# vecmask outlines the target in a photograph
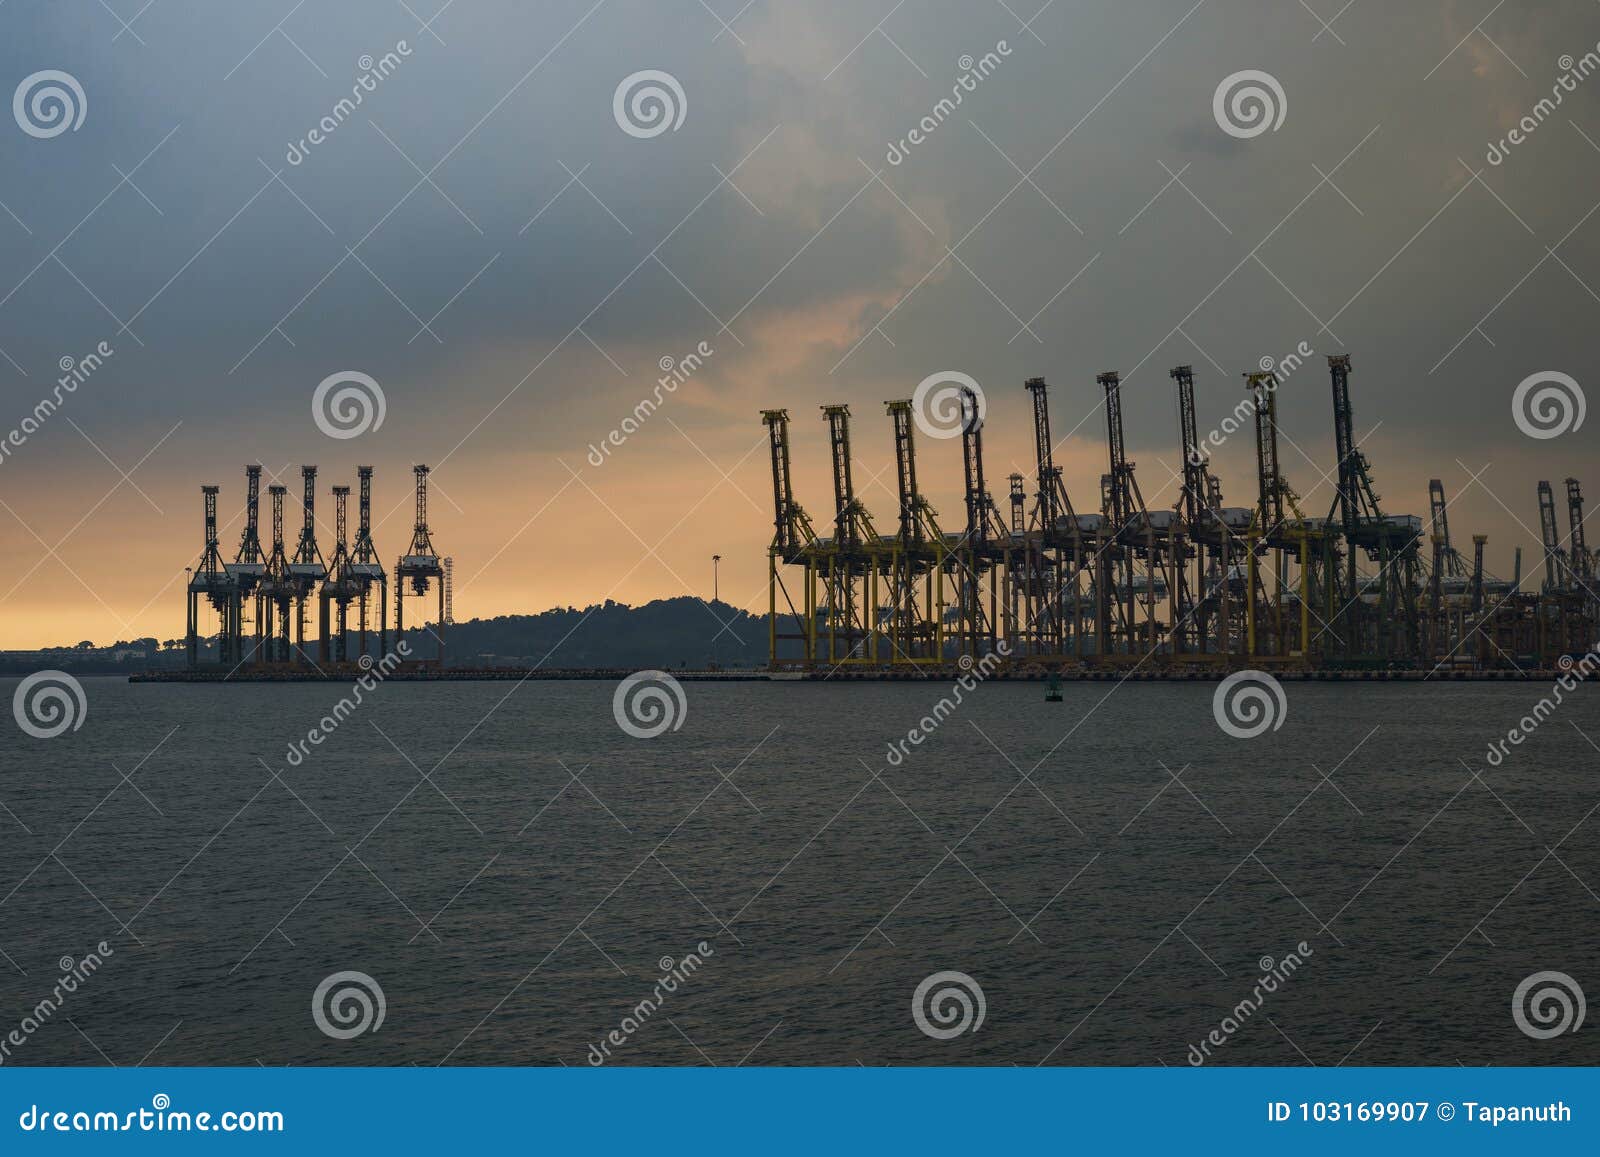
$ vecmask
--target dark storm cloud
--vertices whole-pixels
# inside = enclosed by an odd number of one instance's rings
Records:
[[[1102,464],[1099,370],[1125,371],[1128,433],[1149,496],[1178,460],[1169,366],[1196,364],[1202,427],[1232,410],[1244,371],[1297,347],[1354,355],[1357,421],[1391,505],[1422,510],[1430,473],[1459,489],[1488,461],[1493,469],[1462,497],[1457,528],[1490,530],[1495,554],[1526,538],[1536,474],[1582,472],[1573,439],[1533,444],[1510,424],[1510,391],[1537,370],[1585,371],[1600,282],[1591,194],[1600,171],[1600,83],[1590,79],[1498,167],[1484,153],[1552,90],[1563,53],[1580,57],[1600,39],[1600,12],[1587,3],[1506,4],[1477,31],[1480,5],[1350,6],[1327,31],[1303,6],[1222,0],[1050,5],[1026,28],[1001,5],[914,0],[905,5],[755,3],[726,30],[703,8],[618,0],[541,4],[456,0],[428,28],[389,0],[307,4],[293,13],[162,0],[126,30],[95,5],[0,7],[0,75],[9,90],[40,68],[71,71],[88,95],[83,128],[48,140],[0,131],[0,234],[0,351],[0,397],[16,416],[31,410],[59,362],[110,338],[118,352],[69,413],[111,457],[127,465],[179,425],[139,474],[165,515],[123,493],[78,536],[99,549],[155,540],[172,559],[190,554],[192,489],[206,474],[232,481],[243,458],[376,458],[394,475],[418,458],[445,459],[490,553],[569,477],[560,467],[632,410],[660,360],[711,340],[718,355],[674,400],[671,419],[726,469],[747,450],[761,405],[858,402],[861,455],[876,468],[889,453],[879,404],[937,369],[963,368],[991,391],[991,453],[1025,468],[1028,430],[1021,380],[1042,373],[1055,382],[1058,433],[1077,428],[1069,484],[1093,496]],[[79,432],[53,421],[1,468],[17,514],[54,543],[117,478]],[[328,444],[310,423],[309,392],[328,372],[357,367],[383,382],[390,404],[384,430],[360,444]],[[1315,364],[1284,386],[1291,477],[1309,493],[1331,465],[1326,376]],[[1272,73],[1288,99],[1282,127],[1248,140],[1226,134],[1211,116],[1218,83],[1246,68]],[[647,68],[672,73],[688,102],[680,128],[640,140],[617,127],[611,98],[621,78]],[[658,421],[606,475],[617,486],[704,464],[673,427]],[[749,503],[706,507],[755,560],[766,525]],[[1249,497],[1254,462],[1242,437],[1218,453],[1229,496]],[[408,53],[348,114],[336,111],[365,69],[405,40]],[[1004,42],[999,65],[946,110],[968,58]],[[817,484],[820,433],[811,410],[796,430],[805,485]],[[937,456],[924,485],[949,505],[960,474]],[[895,165],[885,153],[927,118],[936,126]],[[55,597],[54,563],[12,599]],[[510,462],[528,475],[513,505],[496,484]],[[8,517],[4,540],[23,553],[41,548]],[[765,502],[759,459],[742,467],[746,491]],[[632,593],[675,593],[676,583],[657,573]],[[160,588],[153,563],[127,612]],[[304,138],[330,114],[339,123],[315,146]]]
[[[1173,143],[1181,154],[1200,154],[1222,159],[1234,158],[1244,152],[1246,145],[1242,140],[1217,131],[1215,120],[1205,118],[1179,127],[1172,135]]]

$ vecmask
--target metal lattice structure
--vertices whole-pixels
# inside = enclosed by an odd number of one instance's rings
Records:
[[[287,489],[284,485],[274,484],[268,487],[271,507],[272,545],[266,564],[263,579],[258,586],[258,620],[265,624],[264,653],[258,648],[258,656],[268,661],[286,663],[291,660],[290,641],[290,622],[292,607],[298,589],[285,548],[284,537],[284,501]]]
[[[1170,508],[1149,509],[1126,451],[1122,376],[1113,370],[1096,376],[1105,404],[1107,468],[1101,479],[1099,513],[1078,514],[1057,464],[1046,379],[1026,380],[1033,422],[1034,477],[1009,474],[1005,514],[986,490],[980,398],[969,387],[961,393],[962,532],[945,533],[921,488],[912,401],[888,401],[898,504],[894,533],[880,534],[855,490],[849,405],[822,406],[828,429],[834,504],[832,534],[819,537],[793,494],[788,411],[762,411],[770,436],[775,532],[768,551],[771,666],[814,670],[922,668],[996,655],[1017,670],[1212,670],[1243,667],[1380,670],[1549,663],[1593,634],[1600,612],[1593,590],[1596,564],[1582,537],[1582,499],[1575,479],[1568,482],[1570,542],[1557,540],[1553,494],[1540,484],[1547,578],[1540,594],[1521,592],[1520,556],[1513,581],[1496,580],[1484,567],[1485,536],[1474,534],[1471,570],[1451,540],[1443,482],[1430,482],[1427,552],[1422,518],[1386,511],[1354,431],[1348,355],[1328,357],[1337,461],[1329,475],[1334,491],[1327,517],[1308,517],[1279,460],[1278,372],[1244,374],[1244,394],[1233,407],[1233,429],[1253,426],[1257,475],[1253,506],[1227,507],[1197,427],[1195,371],[1188,365],[1174,367],[1183,468],[1178,496]],[[791,567],[800,571],[798,592],[784,577]]]
[[[352,557],[349,550],[347,509],[350,487],[336,484],[332,489],[335,505],[335,549],[320,590],[319,616],[320,630],[320,661],[324,663],[331,661],[342,664],[348,661],[348,613],[351,603],[359,597],[361,586],[351,569]],[[330,624],[330,610],[336,610],[336,621]]]
[[[445,596],[444,572],[441,560],[433,545],[427,514],[427,481],[430,471],[427,465],[415,465],[414,469],[415,489],[415,519],[412,540],[407,551],[397,562],[395,569],[395,627],[397,635],[404,635],[404,597],[408,588],[414,596],[425,597],[431,588],[437,591],[436,637],[438,644],[438,666],[443,667],[446,653],[444,604]]]
[[[373,542],[371,517],[372,467],[359,466],[359,515],[353,543],[349,537],[349,485],[334,486],[335,540],[332,556],[325,564],[317,537],[316,466],[302,466],[302,524],[291,554],[286,540],[284,522],[287,487],[270,485],[271,550],[263,550],[260,514],[261,465],[247,465],[244,524],[233,562],[222,560],[217,522],[219,486],[204,485],[205,533],[203,551],[186,584],[186,632],[189,666],[200,666],[204,649],[198,627],[202,600],[214,610],[217,622],[214,657],[226,677],[244,668],[296,664],[328,673],[357,658],[370,656],[368,631],[375,628],[380,656],[390,647],[387,611],[388,579]],[[432,547],[427,527],[423,467],[419,476],[419,519],[407,578],[426,582]],[[306,630],[308,605],[314,596],[318,602],[316,660]],[[351,633],[355,634],[355,655],[351,654]]]
[[[186,640],[189,666],[194,667],[198,661],[198,626],[200,601],[203,597],[217,613],[220,621],[217,637],[220,657],[223,662],[229,661],[236,633],[234,627],[237,597],[237,590],[220,556],[217,521],[217,506],[220,487],[214,484],[202,485],[204,516],[204,547],[186,585]]]
[[[388,652],[387,604],[388,578],[372,539],[371,526],[371,492],[373,469],[370,465],[358,466],[358,526],[352,550],[349,571],[359,586],[357,601],[359,655],[369,655],[367,640],[371,607],[374,603],[377,609],[380,657]],[[376,599],[371,598],[375,587],[377,592]]]

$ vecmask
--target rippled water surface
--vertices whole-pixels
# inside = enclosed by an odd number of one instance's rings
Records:
[[[614,1029],[613,1061],[628,1064],[1178,1064],[1254,990],[1262,967],[1306,946],[1300,967],[1213,1052],[1218,1063],[1600,1064],[1596,1026],[1544,1041],[1524,1036],[1511,1017],[1512,990],[1534,971],[1562,970],[1600,997],[1596,928],[1600,895],[1600,692],[1584,688],[1496,768],[1483,755],[1549,688],[1532,684],[1290,685],[1282,729],[1244,741],[1218,729],[1209,684],[1071,684],[1053,705],[1037,683],[984,685],[894,767],[885,758],[948,689],[932,685],[690,684],[682,729],[645,741],[621,732],[607,683],[384,685],[296,767],[286,754],[340,697],[329,685],[168,686],[85,679],[89,708],[80,731],[35,741],[7,723],[0,774],[0,1034],[25,1020],[57,983],[59,962],[105,941],[113,953],[5,1062],[28,1064],[581,1064]],[[311,1014],[317,984],[341,969],[369,973],[385,994],[382,1027],[346,1041],[324,1035]],[[911,1015],[918,982],[944,969],[969,974],[984,993],[982,1026],[945,1041],[925,1035]],[[706,942],[702,966],[644,1015],[665,957],[679,963]]]

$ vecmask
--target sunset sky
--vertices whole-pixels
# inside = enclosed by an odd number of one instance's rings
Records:
[[[998,498],[1012,469],[1032,473],[1026,377],[1046,376],[1069,490],[1081,509],[1096,506],[1105,457],[1098,371],[1121,369],[1130,454],[1151,507],[1175,502],[1178,428],[1170,367],[1193,363],[1203,432],[1234,408],[1245,373],[1306,343],[1317,355],[1283,384],[1284,468],[1314,514],[1326,513],[1333,456],[1326,353],[1351,353],[1355,424],[1388,509],[1426,515],[1428,478],[1444,479],[1457,545],[1488,532],[1490,570],[1509,577],[1514,544],[1538,567],[1536,481],[1578,475],[1600,502],[1599,420],[1550,441],[1526,437],[1511,420],[1512,391],[1530,375],[1556,370],[1591,385],[1600,277],[1600,77],[1585,78],[1496,165],[1486,155],[1600,39],[1600,6],[1586,0],[1493,5],[1492,0],[1288,4],[1275,0],[1069,0],[856,2],[393,0],[260,4],[110,0],[126,27],[101,4],[13,2],[0,7],[0,73],[8,93],[42,69],[71,73],[85,94],[81,127],[44,138],[0,117],[0,439],[53,394],[60,364],[106,344],[114,352],[34,431],[0,455],[0,648],[181,634],[183,572],[202,550],[201,484],[220,483],[224,556],[237,548],[247,461],[290,486],[289,539],[298,533],[299,464],[318,464],[323,554],[333,550],[331,487],[374,465],[377,546],[389,565],[410,540],[412,463],[432,465],[434,544],[455,559],[457,619],[711,591],[711,554],[720,554],[722,599],[762,612],[772,500],[761,408],[791,410],[798,498],[819,521],[831,508],[822,402],[853,404],[857,487],[882,528],[894,521],[892,446],[883,406],[938,370],[970,373],[986,392],[988,475]],[[328,437],[313,418],[313,390],[340,370],[371,375],[385,396],[383,425],[349,440]],[[1218,85],[1241,69],[1270,72],[1285,93],[1282,125],[1247,139],[1224,132],[1212,110]],[[683,90],[681,124],[647,137],[624,132],[613,109],[618,85],[641,69],[669,73]],[[597,468],[588,455],[653,390],[663,359],[680,359],[706,342],[705,364]],[[959,443],[922,439],[919,478],[948,530],[961,525]],[[887,155],[987,52],[1000,61],[897,165]],[[1215,455],[1229,505],[1254,500],[1254,445],[1240,433]],[[388,52],[399,61],[319,143],[300,145]]]

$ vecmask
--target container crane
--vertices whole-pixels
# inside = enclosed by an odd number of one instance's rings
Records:
[[[445,637],[443,569],[438,554],[433,545],[427,517],[427,479],[430,471],[427,465],[415,465],[414,469],[415,487],[415,519],[413,537],[407,552],[398,560],[395,570],[396,637],[403,637],[404,630],[403,619],[404,596],[408,586],[416,597],[425,597],[431,586],[437,587],[438,605],[436,638],[438,642],[438,665],[442,670],[445,660]]]
[[[803,664],[809,666],[815,661],[815,590],[818,560],[818,541],[809,517],[793,496],[789,434],[789,416],[786,409],[770,409],[760,412],[768,433],[774,504],[774,535],[768,550],[769,592],[769,664],[775,668],[779,665],[779,641],[795,641],[801,645]],[[802,610],[796,608],[779,569],[779,563],[803,566]],[[797,634],[779,632],[777,598],[781,590],[791,615],[802,627]]]

